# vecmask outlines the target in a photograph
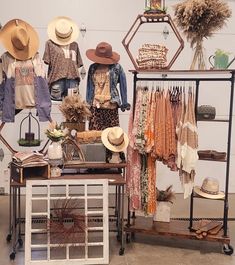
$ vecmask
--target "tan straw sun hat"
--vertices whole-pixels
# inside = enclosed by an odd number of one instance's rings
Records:
[[[114,152],[120,152],[124,151],[127,147],[129,143],[129,140],[127,134],[119,127],[111,127],[102,131],[101,138],[102,142],[106,148]]]
[[[112,46],[108,43],[106,42],[102,42],[97,45],[96,49],[88,49],[86,52],[87,58],[96,63],[109,65],[117,63],[120,59],[120,55],[112,50]]]
[[[13,19],[6,23],[3,27],[1,31],[0,37],[3,44],[5,48],[15,59],[22,60],[26,60],[31,58],[37,53],[39,46],[39,38],[37,33],[33,27],[26,22],[20,19]]]
[[[78,37],[79,33],[79,29],[75,22],[71,19],[68,17],[63,16],[59,16],[59,17],[54,18],[48,25],[47,31],[49,39],[50,39],[55,43],[59,45],[67,45],[75,41]]]
[[[217,179],[215,178],[209,177],[204,179],[201,187],[197,186],[194,187],[194,192],[203,197],[211,199],[220,199],[224,198],[225,194],[223,193],[225,192],[219,191],[219,183]]]

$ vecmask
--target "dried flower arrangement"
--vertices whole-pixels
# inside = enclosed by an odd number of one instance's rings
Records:
[[[226,21],[231,15],[232,13],[227,3],[222,0],[187,0],[174,5],[175,13],[175,19],[176,24],[183,32],[193,48],[196,43],[196,46],[194,57],[191,67],[193,70],[198,60],[198,69],[205,69],[205,62],[203,56],[202,42],[204,38],[207,38],[212,36],[214,32],[219,30],[225,25]]]
[[[78,208],[79,204],[78,200],[72,198],[68,198],[70,199],[58,200],[54,202],[53,210],[51,210],[51,217],[48,221],[48,230],[50,233],[50,237],[51,243],[55,243],[63,245],[63,244],[70,243],[84,242],[85,224],[85,216],[76,212]]]
[[[60,110],[64,116],[66,120],[66,122],[75,122],[73,123],[83,122],[87,117],[91,116],[91,113],[88,107],[88,104],[83,100],[82,99],[80,95],[70,95],[72,96],[67,96],[63,99],[62,103],[59,107]]]
[[[175,198],[175,194],[173,190],[172,191],[173,186],[171,184],[170,186],[165,189],[167,190],[158,190],[158,188],[156,188],[156,195],[157,201],[163,201],[173,203],[173,201]]]

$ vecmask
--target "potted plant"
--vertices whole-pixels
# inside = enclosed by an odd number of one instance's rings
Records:
[[[173,186],[171,185],[165,190],[158,190],[158,188],[156,188],[156,189],[157,209],[153,217],[153,221],[166,222],[170,222],[170,216],[171,204],[173,204],[173,200],[175,199],[175,194],[172,189]]]
[[[87,118],[87,117],[91,116],[91,113],[88,107],[89,105],[82,99],[80,95],[69,95],[64,98],[61,105],[60,104],[59,108],[66,120],[63,124],[63,126],[68,128],[70,131],[74,129],[78,131],[84,131],[85,129],[85,122]]]

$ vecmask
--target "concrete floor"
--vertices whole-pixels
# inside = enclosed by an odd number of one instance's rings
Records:
[[[126,245],[124,256],[119,256],[119,250],[120,246],[116,239],[116,235],[112,232],[110,235],[110,265],[174,265],[206,265],[210,264],[223,265],[235,265],[235,255],[228,256],[221,253],[222,245],[216,242],[215,243],[192,240],[183,240],[178,238],[156,237],[137,234],[135,240]],[[0,196],[0,265],[10,265],[15,264],[20,265],[24,265],[24,247],[17,249],[16,257],[14,261],[9,260],[9,255],[11,252],[11,244],[6,242],[6,237],[8,233],[8,208],[9,196]],[[202,217],[221,217],[221,214],[223,206],[222,202],[212,202],[209,200],[197,200],[195,204],[195,216]],[[189,201],[182,199],[182,195],[177,195],[177,199],[172,209],[172,217],[188,217],[188,209]],[[229,233],[231,240],[231,245],[235,247],[235,221],[231,221],[229,224]],[[230,217],[235,218],[235,205],[230,204]],[[229,195],[229,201],[231,202],[235,200],[235,195]]]

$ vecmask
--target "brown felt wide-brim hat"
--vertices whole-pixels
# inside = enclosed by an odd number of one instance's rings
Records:
[[[71,18],[64,16],[57,16],[59,17],[55,17],[48,25],[47,31],[49,39],[53,41],[55,43],[59,45],[68,45],[77,40],[77,39],[79,35],[79,29],[77,25]],[[71,27],[72,31],[70,35],[66,38],[63,38],[59,36],[56,32],[56,27],[59,22],[63,20],[64,21]]]
[[[86,56],[92,61],[96,63],[108,65],[115,64],[120,60],[120,55],[112,50],[112,46],[108,43],[104,42],[102,42],[97,45],[96,49],[88,49],[86,52]]]
[[[38,35],[36,31],[31,25],[24,21],[20,19],[13,19],[6,23],[3,27],[0,34],[0,38],[5,48],[15,59],[20,60],[26,60],[32,58],[37,53],[39,46],[39,39]],[[18,26],[22,27],[27,33],[29,40],[28,45],[23,49],[17,49],[13,44],[12,39],[12,35],[17,26],[18,22]]]

